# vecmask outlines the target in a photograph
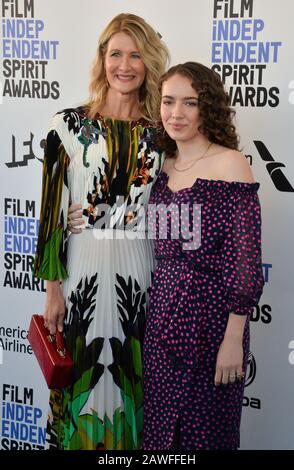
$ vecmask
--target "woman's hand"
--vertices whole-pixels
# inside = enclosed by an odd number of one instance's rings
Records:
[[[68,214],[68,229],[74,234],[78,234],[82,232],[82,228],[75,228],[84,224],[85,222],[82,218],[82,205],[80,204],[73,204],[69,207]]]
[[[63,330],[63,324],[65,313],[65,303],[62,290],[59,281],[47,281],[46,292],[47,292],[46,299],[45,311],[43,316],[45,325],[49,330],[51,335],[56,333],[56,327],[61,333]]]
[[[244,376],[244,373],[242,368],[243,364],[243,352],[242,337],[238,336],[230,336],[232,337],[225,336],[220,346],[219,351],[217,356],[216,367],[216,371],[214,381],[215,385],[217,386],[221,384],[227,385],[228,384],[233,383],[237,380],[241,380]]]

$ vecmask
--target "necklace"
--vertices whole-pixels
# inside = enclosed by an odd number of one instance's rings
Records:
[[[175,165],[175,160],[173,163],[173,167],[176,171],[180,172],[184,172],[192,168],[195,164],[197,162],[204,157],[207,153],[209,149],[212,145],[214,143],[210,142],[208,146],[202,155],[197,159],[193,161],[191,165],[186,168],[182,169],[177,168]]]

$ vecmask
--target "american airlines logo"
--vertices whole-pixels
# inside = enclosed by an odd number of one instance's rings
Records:
[[[293,187],[285,175],[281,168],[286,168],[284,164],[280,162],[276,162],[271,154],[263,142],[259,141],[253,141],[256,147],[260,156],[265,163],[266,161],[266,168],[268,172],[273,183],[278,191],[289,192],[294,192],[294,188]]]
[[[248,387],[254,381],[256,374],[256,362],[254,357],[252,353],[250,352],[249,351],[247,370],[245,382],[245,387]]]

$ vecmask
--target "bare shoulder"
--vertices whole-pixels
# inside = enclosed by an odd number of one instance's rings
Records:
[[[245,156],[240,152],[236,150],[226,149],[222,151],[217,155],[215,157],[218,161],[219,178],[226,181],[236,181],[248,183],[254,183],[255,181],[249,164]]]

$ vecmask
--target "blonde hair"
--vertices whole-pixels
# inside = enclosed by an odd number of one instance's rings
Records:
[[[87,105],[89,118],[94,118],[105,103],[107,93],[108,85],[104,64],[104,58],[109,41],[113,35],[119,32],[123,32],[129,35],[135,42],[138,48],[146,70],[146,75],[139,94],[140,108],[141,116],[148,120],[155,122],[157,114],[158,106],[160,101],[159,80],[161,76],[165,71],[170,58],[168,49],[160,39],[160,35],[142,18],[136,15],[127,13],[123,13],[114,17],[102,33],[99,40],[96,56],[93,64],[89,89],[90,93],[89,103]]]

